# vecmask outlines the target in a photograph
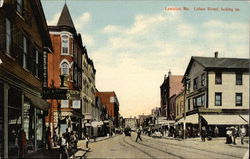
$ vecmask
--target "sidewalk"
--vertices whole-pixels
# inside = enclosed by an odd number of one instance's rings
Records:
[[[78,144],[78,149],[76,153],[70,156],[70,158],[74,159],[79,158],[85,158],[83,157],[87,154],[86,153],[90,151],[90,148],[86,148],[86,141],[84,140],[79,140],[77,146]],[[95,142],[94,139],[90,139],[90,141],[88,142],[93,143],[105,140],[118,136],[119,134],[116,135],[110,136],[99,137],[95,139],[97,140]]]

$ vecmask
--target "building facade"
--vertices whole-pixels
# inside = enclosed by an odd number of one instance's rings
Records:
[[[137,119],[135,118],[124,118],[125,126],[125,128],[128,127],[132,129],[133,130],[137,129]]]
[[[185,101],[186,117],[186,123],[190,122],[194,124],[199,124],[199,129],[202,126],[206,126],[212,128],[218,125],[220,132],[225,135],[225,126],[238,125],[247,125],[249,122],[249,116],[248,112],[249,106],[249,59],[229,58],[219,58],[217,51],[214,57],[192,57],[186,70],[185,75],[183,79],[186,89]]]
[[[70,131],[76,131],[80,134],[83,115],[82,114],[82,103],[81,99],[82,81],[82,55],[85,54],[85,50],[82,44],[81,35],[76,33],[75,27],[71,18],[67,5],[65,4],[61,13],[60,17],[56,26],[49,26],[50,36],[52,43],[54,52],[48,56],[48,88],[44,94],[45,98],[50,102],[52,106],[46,119],[47,126],[51,126],[50,127],[54,133],[60,134],[65,133],[67,128],[69,132]]]
[[[163,83],[160,87],[161,95],[161,108],[162,112],[161,115],[167,117],[168,120],[174,120],[175,111],[174,109],[170,109],[172,108],[170,105],[170,98],[175,95],[179,94],[183,89],[183,85],[181,81],[182,81],[183,76],[179,75],[172,75],[170,70],[168,73],[168,76],[165,75]]]
[[[18,140],[25,132],[27,143],[27,152],[30,153],[38,150],[44,148],[45,138],[45,126],[44,119],[50,106],[46,101],[42,99],[42,92],[44,84],[46,80],[46,63],[47,53],[51,52],[52,48],[47,25],[44,15],[40,0],[25,1],[23,0],[5,0],[0,10],[0,57],[1,61],[0,68],[0,147],[0,158],[19,158],[18,154],[21,155],[20,146],[18,146]]]
[[[118,128],[119,126],[119,102],[117,97],[115,93],[116,92],[96,92],[96,96],[99,96],[101,99],[102,104],[104,105],[107,111],[107,113],[115,128]]]

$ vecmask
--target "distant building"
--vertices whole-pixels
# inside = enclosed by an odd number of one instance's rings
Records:
[[[125,124],[125,128],[128,127],[129,127],[133,130],[135,130],[137,127],[137,122],[136,118],[124,118]]]
[[[175,103],[175,110],[176,108],[175,115],[175,119],[177,119],[177,120],[183,117],[184,113],[184,91],[182,92],[177,95],[176,94]],[[190,107],[189,109],[188,107],[186,111],[189,111]]]
[[[170,98],[174,95],[176,95],[180,93],[183,89],[183,85],[181,81],[182,81],[183,76],[181,75],[172,75],[170,71],[168,72],[168,76],[165,75],[164,78],[164,80],[161,86],[160,85],[161,97],[161,108],[162,112],[161,115],[167,117],[168,120],[174,120],[174,118],[173,118],[175,113],[173,108],[170,105]]]
[[[249,59],[235,58],[219,58],[217,51],[214,57],[192,57],[185,72],[185,75],[183,79],[186,89],[185,101],[186,111],[186,123],[199,124],[199,128],[203,125],[212,127],[218,125],[221,132],[225,134],[225,126],[230,125],[239,125],[243,124],[247,125],[249,122],[249,113],[248,115],[249,107]],[[183,122],[182,118],[179,122]]]
[[[96,96],[99,96],[101,99],[102,104],[104,105],[107,111],[108,117],[109,115],[110,119],[112,119],[114,126],[114,127],[118,128],[119,127],[118,123],[119,125],[119,102],[117,97],[115,93],[116,92],[96,92]]]

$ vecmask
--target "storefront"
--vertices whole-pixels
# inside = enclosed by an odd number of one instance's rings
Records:
[[[44,146],[44,132],[45,128],[44,121],[44,112],[49,108],[49,104],[43,100],[39,97],[39,93],[25,86],[20,83],[16,85],[10,82],[6,82],[2,80],[0,80],[0,126],[0,134],[4,134],[0,136],[0,157],[4,157],[8,156],[10,158],[18,158],[20,151],[20,132],[22,128],[26,135],[26,143],[27,153],[33,152],[43,148]]]

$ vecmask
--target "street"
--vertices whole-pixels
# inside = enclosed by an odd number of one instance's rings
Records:
[[[153,138],[143,135],[142,136],[142,141],[135,142],[136,134],[132,133],[131,137],[122,135],[118,135],[112,138],[105,140],[90,143],[90,151],[84,156],[87,158],[242,158],[246,153],[248,149],[248,144],[246,143],[243,145],[240,144],[239,139],[237,139],[237,145],[227,145],[224,138],[217,138],[210,141],[206,141],[205,143],[201,142],[200,138],[191,139],[183,140],[178,140],[157,138]]]

